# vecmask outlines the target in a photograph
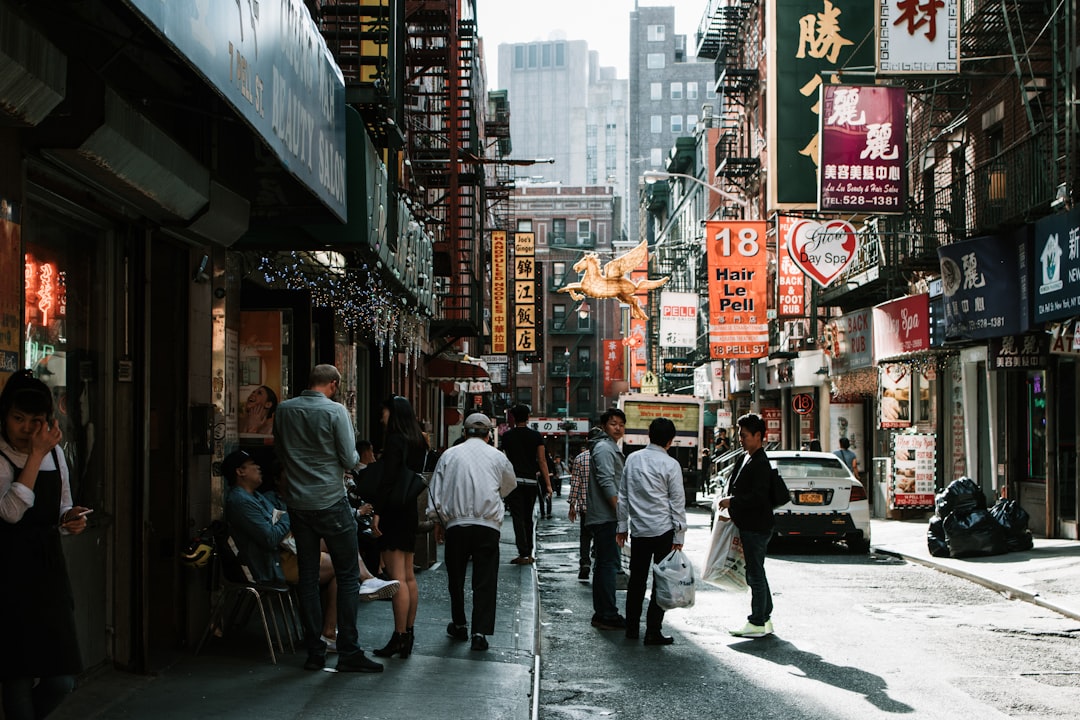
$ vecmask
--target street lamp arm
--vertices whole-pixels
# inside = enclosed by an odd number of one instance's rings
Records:
[[[724,198],[739,205],[749,212],[751,207],[751,203],[745,199],[732,194],[722,189],[715,185],[708,183],[693,175],[682,173],[651,170],[643,172],[642,177],[648,185],[660,180],[667,180],[676,177],[692,181],[714,192]]]

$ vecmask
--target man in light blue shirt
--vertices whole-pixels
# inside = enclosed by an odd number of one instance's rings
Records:
[[[359,567],[356,520],[345,491],[344,474],[359,463],[352,423],[344,406],[335,401],[341,381],[340,372],[332,365],[320,364],[313,369],[309,379],[309,387],[298,396],[281,403],[276,410],[274,426],[275,451],[282,464],[284,480],[283,493],[296,543],[299,578],[298,588],[305,643],[308,654],[304,669],[319,670],[325,666],[327,647],[322,638],[323,622],[319,591],[320,541],[325,542],[337,580],[338,672],[382,672],[383,666],[367,658],[359,647],[356,621],[359,599]]]
[[[649,572],[653,563],[657,563],[674,550],[682,548],[687,525],[681,465],[667,453],[676,435],[676,427],[669,418],[656,418],[649,426],[650,444],[627,458],[619,481],[617,511],[617,543],[621,548],[632,534],[630,569],[625,610],[627,638],[638,639],[640,618]],[[655,601],[655,586],[646,615],[645,645],[669,645],[674,639],[661,633],[664,611]]]

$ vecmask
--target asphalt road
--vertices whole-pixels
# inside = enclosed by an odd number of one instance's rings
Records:
[[[728,635],[727,629],[744,624],[750,595],[730,593],[699,583],[695,607],[668,612],[664,629],[677,643],[668,647],[646,647],[624,638],[622,632],[601,632],[591,627],[591,590],[577,580],[577,528],[566,520],[565,499],[556,499],[556,519],[538,521],[542,654],[540,719],[615,718],[622,720],[719,717],[854,720],[902,715],[914,718],[1075,718],[1080,704],[1080,623],[1047,610],[1007,599],[981,586],[891,557],[849,554],[841,547],[785,545],[765,562],[774,595],[776,636],[745,641]],[[708,512],[703,510],[691,514],[686,550],[700,567],[708,545]]]

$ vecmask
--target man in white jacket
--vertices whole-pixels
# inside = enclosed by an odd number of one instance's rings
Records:
[[[472,577],[473,604],[471,650],[488,650],[487,635],[494,634],[499,558],[500,531],[504,512],[503,498],[518,487],[513,466],[504,454],[486,441],[493,427],[487,415],[473,412],[464,422],[465,442],[447,449],[439,459],[431,480],[427,516],[435,522],[436,540],[445,542],[444,559],[447,572],[452,619],[446,629],[449,636],[463,641],[469,639],[464,600],[464,582],[469,559],[473,562]]]

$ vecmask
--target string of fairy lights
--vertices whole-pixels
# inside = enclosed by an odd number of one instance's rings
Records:
[[[414,299],[403,291],[384,281],[377,269],[362,260],[354,266],[348,266],[340,255],[294,251],[250,256],[245,264],[269,287],[310,292],[313,307],[331,309],[343,327],[370,341],[377,347],[380,364],[394,360],[400,352],[404,356],[406,374],[419,358],[428,335],[428,321]]]

